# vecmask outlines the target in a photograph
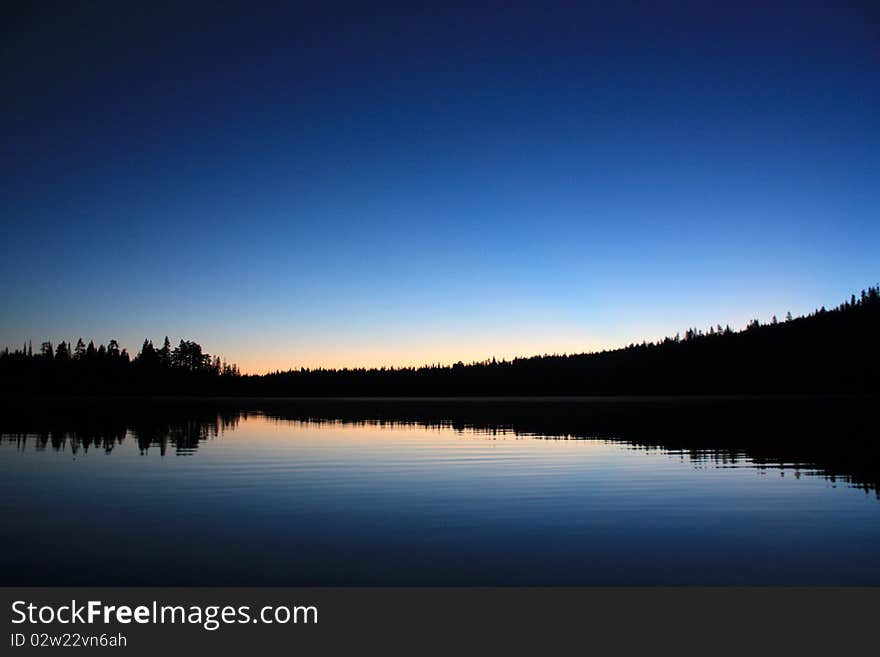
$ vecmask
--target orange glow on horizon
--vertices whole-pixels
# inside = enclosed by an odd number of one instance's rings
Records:
[[[314,369],[324,368],[335,369],[419,367],[438,364],[448,366],[460,361],[466,364],[494,359],[501,360],[511,360],[515,358],[549,354],[572,354],[596,351],[615,347],[611,345],[572,342],[564,344],[556,344],[549,348],[545,345],[529,345],[518,348],[507,345],[503,348],[479,347],[452,347],[427,353],[419,353],[414,350],[377,348],[360,351],[348,350],[316,352],[302,351],[296,353],[284,352],[248,354],[239,359],[232,358],[228,360],[236,363],[243,374],[264,374],[277,371],[297,370],[301,368]]]
[[[591,327],[582,322],[563,321],[558,318],[530,323],[511,321],[506,334],[500,334],[496,326],[489,334],[477,326],[447,332],[454,334],[438,339],[427,332],[373,334],[358,339],[342,333],[297,339],[289,347],[287,337],[282,330],[245,344],[233,342],[218,345],[209,352],[223,354],[225,359],[237,364],[241,373],[258,375],[279,371],[326,368],[338,369],[419,367],[438,364],[448,366],[460,361],[466,364],[494,359],[507,360],[551,354],[581,354],[621,348],[644,342],[656,342],[683,332],[689,327],[707,328],[720,323],[740,331],[751,318],[759,317],[762,322],[769,321],[771,314],[740,311],[724,313],[720,321],[706,321],[700,312],[684,313],[673,324],[665,325],[659,321],[647,322],[637,316],[613,323],[599,317]],[[286,345],[274,348],[268,345]],[[253,344],[267,345],[261,348]]]

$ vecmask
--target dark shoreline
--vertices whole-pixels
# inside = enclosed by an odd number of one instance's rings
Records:
[[[851,399],[880,399],[880,392],[868,391],[864,392],[795,392],[700,394],[633,394],[583,395],[541,395],[537,394],[501,395],[452,394],[448,395],[353,395],[349,396],[323,395],[211,395],[111,394],[102,393],[69,395],[7,395],[0,398],[0,405],[22,402],[39,401],[43,402],[78,401],[184,401],[286,401],[353,402],[369,401],[392,402],[508,402],[512,401],[547,402],[569,401],[608,402],[731,400]]]

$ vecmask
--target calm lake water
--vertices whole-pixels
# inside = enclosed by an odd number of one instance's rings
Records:
[[[3,559],[2,584],[502,585],[880,584],[880,505],[871,471],[863,467],[877,452],[852,453],[866,438],[847,427],[848,447],[822,463],[822,445],[803,451],[802,444],[841,442],[835,435],[795,437],[768,452],[760,430],[738,443],[736,430],[722,434],[714,448],[711,420],[719,411],[657,404],[592,408],[589,401],[502,403],[496,408],[475,402],[411,405],[361,401],[353,407],[262,407],[256,402],[227,402],[222,408],[154,405],[102,413],[94,402],[3,418],[0,460]],[[696,426],[672,421],[679,415],[705,415]],[[619,419],[622,436],[612,435]],[[750,417],[766,418],[766,408]]]

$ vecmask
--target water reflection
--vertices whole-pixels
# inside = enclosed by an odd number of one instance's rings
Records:
[[[880,514],[874,406],[865,399],[689,400],[213,400],[91,400],[9,406],[0,413],[0,503],[1,581],[8,585],[427,585],[880,584]]]
[[[6,408],[0,421],[2,441],[22,449],[69,451],[74,455],[96,449],[108,453],[128,439],[135,442],[141,455],[156,449],[160,454],[193,455],[203,441],[213,440],[251,417],[265,417],[279,422],[358,427],[416,427],[474,432],[487,436],[553,440],[603,440],[680,455],[696,466],[769,468],[798,478],[803,474],[817,475],[880,495],[880,443],[872,413],[876,407],[874,398],[790,398],[668,399],[449,399],[249,400],[245,399],[168,401],[136,400],[57,401]]]
[[[37,451],[52,449],[56,451],[69,451],[74,454],[87,452],[91,449],[99,449],[109,454],[127,439],[135,441],[141,454],[146,454],[152,447],[164,456],[171,449],[177,455],[189,455],[195,453],[201,442],[219,437],[224,431],[235,430],[245,413],[225,410],[221,412],[202,407],[185,409],[154,409],[142,415],[132,409],[123,413],[117,409],[111,412],[65,413],[61,415],[50,413],[37,422],[33,416],[15,432],[3,432],[2,440],[24,450],[30,445]]]

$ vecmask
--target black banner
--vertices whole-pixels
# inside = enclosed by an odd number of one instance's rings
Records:
[[[880,588],[25,588],[3,588],[5,654],[23,654],[68,648],[135,655],[210,653],[221,654],[269,654],[305,651],[311,654],[337,654],[349,651],[398,654],[442,650],[468,655],[478,650],[529,652],[552,655],[571,651],[628,654],[673,650],[680,655],[725,652],[791,654],[799,650],[843,651],[873,646]]]

